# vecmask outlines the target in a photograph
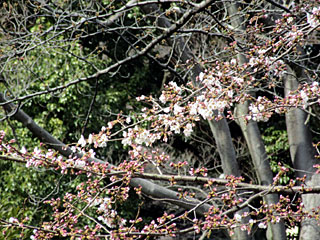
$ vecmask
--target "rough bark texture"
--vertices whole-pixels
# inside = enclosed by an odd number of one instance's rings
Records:
[[[239,104],[236,106],[235,115],[238,119],[237,123],[238,123],[246,140],[253,163],[254,164],[256,173],[261,185],[267,185],[272,184],[273,180],[273,176],[265,149],[265,148],[257,122],[253,121],[245,122],[247,121],[243,118],[248,112],[249,102],[247,101],[243,104]],[[227,6],[228,12],[231,17],[231,22],[232,26],[236,29],[240,29],[245,31],[244,19],[240,16],[235,17],[238,12],[238,4],[229,3]],[[274,224],[269,224],[271,231],[269,229],[267,236],[268,239],[279,240],[286,239],[286,233],[284,224],[281,220],[281,222]],[[279,200],[278,194],[273,194],[271,195],[265,195],[264,200],[269,204],[276,204]],[[244,55],[238,54],[237,58],[240,65],[248,62]]]
[[[306,184],[311,187],[320,183],[320,174],[314,175],[315,169],[312,165],[319,163],[315,158],[315,150],[312,145],[312,137],[308,126],[306,123],[307,113],[301,109],[295,108],[289,110],[286,114],[286,124],[291,157],[294,167],[297,171],[296,172],[297,177],[307,176]],[[320,231],[319,220],[314,219],[306,219],[301,223],[300,240],[319,239]],[[287,65],[287,72],[284,76],[285,90],[286,97],[291,91],[297,90],[299,83],[294,71]],[[302,197],[305,208],[307,211],[311,212],[313,208],[318,208],[320,205],[320,194],[303,194]]]

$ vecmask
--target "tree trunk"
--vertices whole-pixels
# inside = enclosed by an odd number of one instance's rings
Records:
[[[219,120],[221,121],[210,120],[209,123],[211,130],[216,141],[217,146],[218,150],[221,160],[224,174],[228,175],[232,175],[238,177],[240,176],[240,172],[237,160],[236,159],[236,155],[231,136],[229,127],[225,119]],[[241,231],[241,229],[236,229],[235,235],[231,238],[235,240],[246,239],[251,239],[251,238],[246,231]],[[237,214],[241,215],[245,212],[249,211],[248,207],[243,209],[238,211],[237,210]],[[244,223],[248,223],[249,219],[247,218],[242,221]]]
[[[249,150],[255,169],[257,176],[259,180],[261,185],[267,185],[272,184],[273,180],[273,176],[265,149],[264,143],[261,137],[261,134],[257,122],[250,120],[248,123],[244,118],[248,113],[249,102],[247,101],[243,104],[237,104],[235,111],[235,115],[238,119],[237,122],[241,129],[247,143]],[[231,19],[231,23],[234,29],[240,29],[245,32],[245,25],[244,20],[241,15],[237,16],[238,11],[239,7],[238,4],[227,3],[228,12]],[[271,234],[269,230],[267,236],[268,239],[279,240],[286,239],[286,233],[284,224],[281,220],[279,223],[274,224],[270,224],[271,228]],[[279,200],[278,194],[272,194],[264,196],[264,201],[268,204],[276,204]],[[242,54],[238,54],[237,56],[239,64],[242,65],[246,63],[247,59]]]
[[[251,119],[248,123],[240,116],[245,116],[248,112],[248,101],[244,104],[238,104],[236,108],[236,116],[239,117],[238,123],[240,126],[248,146],[249,150],[257,175],[260,184],[264,185],[268,185],[272,184],[273,180],[273,174],[271,170],[267,154],[266,153],[265,148],[258,126],[257,122],[251,121]],[[284,224],[281,220],[279,223],[269,225],[271,228],[271,233],[267,234],[267,239],[286,239],[286,233]],[[274,204],[278,203],[279,199],[278,194],[271,194],[263,197],[264,201],[268,204]]]
[[[312,137],[309,129],[306,123],[307,113],[301,109],[297,108],[292,108],[286,114],[286,122],[291,159],[296,170],[296,176],[299,177],[307,176],[306,185],[311,187],[320,183],[320,174],[315,174],[315,168],[312,166],[320,162],[315,159],[315,150],[312,145]],[[314,218],[310,219],[306,218],[301,222],[300,236],[300,240],[319,239],[320,232],[319,219],[318,221]],[[283,77],[285,86],[285,96],[288,96],[289,92],[297,89],[299,84],[296,74],[288,65],[287,67],[287,71]],[[320,194],[302,194],[303,203],[306,211],[312,213],[312,209],[316,208],[320,206]]]
[[[229,175],[240,176],[240,172],[238,164],[236,158],[235,150],[233,145],[229,127],[226,119],[224,119],[217,121],[213,119],[209,121],[209,125],[217,145],[217,147],[222,163],[223,170],[224,174]],[[176,55],[185,63],[189,60],[196,60],[196,59],[193,53],[185,42],[183,38],[179,36],[175,38],[176,46],[174,50]],[[143,6],[143,10],[147,13],[157,14],[159,17],[154,19],[157,19],[157,23],[160,27],[165,28],[172,27],[169,21],[159,9],[158,5],[154,4]],[[191,76],[195,85],[197,85],[196,79],[203,70],[198,61],[194,61],[196,62],[191,70]],[[246,231],[241,231],[240,228],[235,229],[235,233],[232,237],[232,239],[237,240],[245,240],[250,239]],[[236,212],[240,215],[250,210],[246,208]],[[168,45],[173,45],[173,40],[167,39]],[[244,219],[242,223],[247,223],[249,219]]]

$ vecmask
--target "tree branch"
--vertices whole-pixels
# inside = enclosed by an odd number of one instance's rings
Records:
[[[203,215],[209,210],[210,206],[209,204],[205,204],[196,206],[201,202],[199,200],[190,198],[190,200],[181,200],[178,193],[144,179],[139,178],[135,178],[131,180],[130,185],[133,187],[142,187],[142,191],[145,195],[149,195],[155,198],[164,198],[168,202],[186,209],[191,209],[197,206],[198,207],[194,211],[198,214]],[[42,141],[48,146],[51,147],[67,158],[73,154],[72,150],[66,145],[52,136],[51,134],[34,122],[32,118],[25,113],[21,109],[17,109],[15,114],[12,117],[22,123],[26,127],[38,138]],[[3,106],[6,110],[10,112],[17,107],[10,103]],[[87,160],[101,163],[105,162],[101,160],[96,158],[91,158]],[[6,100],[0,92],[0,103]],[[81,158],[81,153],[77,155]]]

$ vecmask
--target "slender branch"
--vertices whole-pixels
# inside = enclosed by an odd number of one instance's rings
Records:
[[[316,193],[320,193],[320,185],[310,187],[302,186],[288,186],[274,185],[268,186],[264,185],[254,184],[240,182],[235,185],[240,188],[241,191],[246,190],[250,190],[256,192],[263,192],[263,194],[281,193],[286,194],[300,193],[309,194]],[[204,183],[208,183],[210,182],[217,185],[223,186],[231,182],[226,179],[214,178],[195,176],[168,175],[161,174],[141,173],[132,173],[132,179],[141,178],[147,179],[168,181],[181,182]],[[28,162],[21,157],[13,157],[5,155],[0,155],[0,159],[3,160],[15,161],[16,162],[25,163]],[[119,176],[127,174],[127,172],[121,171],[112,171],[105,176]],[[79,170],[86,171],[85,169],[75,168]]]
[[[83,136],[88,123],[90,115],[93,109],[94,102],[95,102],[98,90],[98,77],[96,80],[95,87],[94,96],[93,96],[88,110],[85,121],[83,127],[82,132],[82,134]]]
[[[266,0],[266,1],[279,8],[287,12],[292,14],[292,13],[289,9],[282,5],[272,0]]]

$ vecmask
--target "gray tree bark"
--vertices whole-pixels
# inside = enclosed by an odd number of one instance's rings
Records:
[[[290,149],[290,153],[294,168],[296,169],[296,176],[299,177],[307,176],[306,185],[311,187],[320,183],[320,174],[314,174],[316,169],[312,166],[320,162],[314,158],[316,153],[312,145],[312,137],[308,126],[306,123],[307,113],[301,109],[297,108],[292,108],[286,114],[286,124]],[[306,218],[302,221],[299,240],[319,239],[320,233],[320,221],[313,218]],[[289,92],[297,89],[299,85],[298,79],[295,73],[290,66],[287,66],[287,71],[283,76],[285,87],[285,96],[288,96]],[[320,194],[302,194],[302,198],[305,209],[312,214],[312,209],[320,207]]]
[[[249,150],[257,175],[260,184],[264,185],[268,185],[272,184],[273,180],[273,174],[271,170],[269,162],[268,157],[265,150],[265,146],[261,137],[260,131],[257,123],[251,120],[247,123],[242,117],[248,113],[248,102],[237,105],[236,116],[239,117],[238,123],[240,127],[246,140]],[[269,227],[271,227],[271,232],[268,232],[267,237],[269,239],[286,239],[286,233],[284,224],[281,220],[279,223],[273,224],[269,224]],[[278,203],[279,199],[278,194],[271,194],[263,197],[264,201],[268,204],[274,204]]]
[[[211,120],[209,121],[209,125],[217,145],[217,148],[222,162],[222,166],[224,174],[229,175],[240,176],[240,172],[237,160],[236,159],[236,155],[231,136],[229,127],[226,119],[219,120],[221,121]],[[182,37],[177,37],[173,40],[176,42],[176,46],[174,50],[176,55],[185,63],[189,60],[195,60],[196,64],[192,67],[191,73],[194,84],[197,85],[196,78],[203,70],[202,68],[196,59],[193,53]],[[159,26],[163,28],[170,28],[171,26],[170,22],[163,14],[160,10],[157,4],[146,5],[143,9],[147,13],[155,14],[159,17],[155,18]],[[246,231],[241,231],[240,228],[235,229],[235,233],[232,237],[232,239],[237,240],[245,240],[250,239]],[[242,214],[250,209],[246,208],[235,212],[241,215]],[[168,45],[173,45],[173,41],[167,38]],[[244,219],[242,223],[247,223],[249,219]]]
[[[241,129],[244,136],[249,149],[250,155],[252,159],[259,182],[263,185],[267,185],[272,184],[273,180],[273,176],[268,159],[265,148],[257,122],[251,120],[247,122],[244,117],[248,114],[249,101],[247,101],[243,104],[237,104],[235,111],[235,115],[237,118],[237,122]],[[231,19],[231,24],[234,29],[239,29],[245,32],[245,24],[244,20],[241,15],[237,15],[239,7],[238,4],[228,3],[227,6],[228,12]],[[269,230],[267,235],[267,239],[280,240],[286,239],[286,233],[284,224],[281,220],[279,223],[273,224],[269,224],[269,227],[271,227],[271,231]],[[271,194],[266,196],[262,199],[268,204],[276,204],[279,200],[278,194]],[[244,55],[238,54],[237,57],[239,64],[241,65],[246,64],[247,60]]]

